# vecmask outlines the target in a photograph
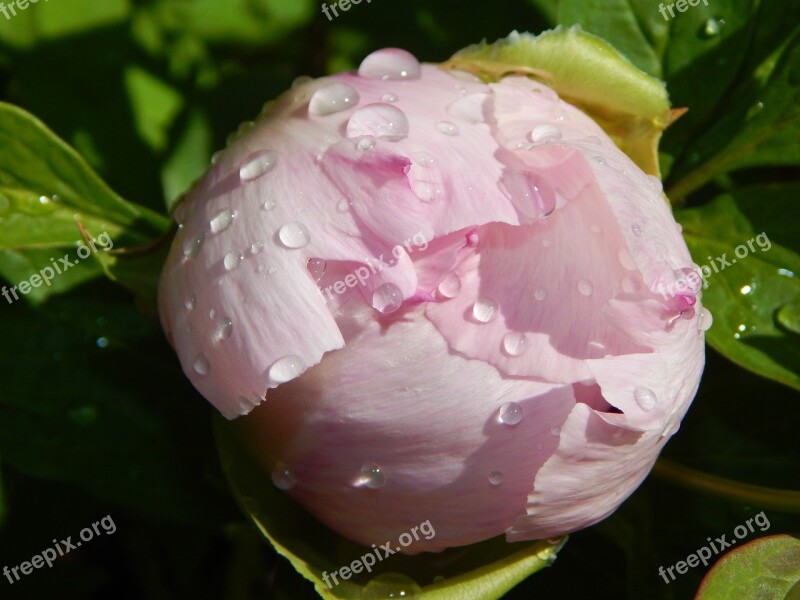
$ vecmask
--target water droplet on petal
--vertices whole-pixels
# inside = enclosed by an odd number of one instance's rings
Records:
[[[547,124],[542,124],[536,126],[529,134],[529,138],[534,144],[552,143],[561,139],[562,135],[561,131],[556,126]]]
[[[414,164],[416,164],[422,167],[431,168],[436,164],[436,160],[434,156],[427,152],[422,151],[414,154],[412,158]]]
[[[534,298],[538,301],[542,301],[546,298],[547,294],[546,290],[543,288],[537,288],[534,293]]]
[[[362,600],[381,600],[392,599],[413,600],[419,597],[423,589],[418,584],[405,575],[390,573],[380,575],[369,581],[363,589],[361,596]]]
[[[401,305],[403,301],[403,295],[401,289],[396,285],[392,283],[385,283],[374,290],[372,300],[372,305],[375,309],[384,314],[388,314],[397,310]]]
[[[352,138],[364,136],[372,136],[391,141],[397,141],[407,137],[409,130],[409,124],[406,115],[399,109],[389,104],[381,103],[367,105],[361,108],[352,115],[347,124],[346,133],[347,137]]]
[[[216,338],[219,340],[223,340],[227,339],[231,336],[233,329],[233,322],[229,319],[224,319],[219,325],[216,332]]]
[[[251,243],[250,252],[251,254],[255,255],[260,253],[264,249],[264,245],[263,242],[256,242],[252,244]]]
[[[326,271],[327,263],[325,260],[318,258],[310,258],[307,263],[307,269],[316,282],[319,282],[324,276]]]
[[[354,485],[358,487],[366,487],[372,489],[378,489],[382,487],[386,481],[383,473],[379,467],[375,465],[366,465],[361,469],[359,477],[355,481]]]
[[[445,194],[444,189],[438,182],[421,180],[416,180],[412,182],[412,187],[415,194],[420,200],[427,203],[431,203],[441,199]]]
[[[503,480],[503,473],[499,471],[492,471],[489,475],[488,479],[490,484],[495,486],[500,484]]]
[[[297,249],[306,246],[310,241],[310,233],[308,229],[304,224],[297,222],[292,222],[282,226],[278,233],[279,239],[284,246],[291,249]]]
[[[272,275],[278,271],[278,267],[276,266],[270,266],[268,272],[269,275]]]
[[[210,364],[208,360],[205,355],[201,353],[197,355],[194,359],[193,363],[193,367],[196,373],[200,375],[205,375],[209,373],[210,369]]]
[[[519,332],[508,332],[503,338],[503,348],[508,355],[516,357],[522,355],[527,349],[528,345],[526,334]]]
[[[350,208],[350,203],[347,203],[349,202],[343,200],[343,201],[339,202],[336,207],[337,212],[344,213],[348,212]]]
[[[187,311],[189,311],[193,310],[196,306],[196,297],[193,293],[193,295],[185,301],[184,306]]]
[[[271,477],[272,481],[275,487],[283,491],[291,489],[296,484],[296,478],[293,472],[285,465],[278,465],[272,470]]]
[[[210,222],[209,224],[211,232],[215,234],[222,232],[229,227],[237,214],[232,210],[227,208],[218,213]]]
[[[561,433],[561,428],[557,426],[553,426],[550,431],[552,436],[559,436]]]
[[[322,116],[336,113],[356,106],[360,98],[357,90],[350,85],[342,82],[335,82],[317,89],[312,96],[309,103],[308,110],[310,114]]]
[[[454,123],[447,121],[441,121],[436,124],[436,128],[445,135],[454,136],[458,135],[460,132],[458,127]]]
[[[646,175],[652,187],[659,192],[663,190],[663,185],[660,179],[653,175]]]
[[[356,149],[360,152],[368,152],[374,150],[377,142],[375,138],[371,136],[364,136],[358,141],[356,145]]]
[[[577,285],[578,290],[580,294],[587,297],[593,295],[593,286],[589,281],[585,280],[580,280]]]
[[[492,321],[497,317],[498,306],[497,302],[489,298],[481,298],[476,302],[475,302],[472,308],[472,313],[474,318],[481,323],[487,323]]]
[[[223,262],[226,270],[231,271],[237,268],[240,264],[244,257],[240,254],[235,252],[230,252],[225,255]]]
[[[382,96],[381,100],[384,102],[395,102],[399,99],[398,98],[395,94],[387,93]]]
[[[277,163],[278,157],[277,152],[270,150],[261,150],[253,153],[246,158],[244,165],[239,169],[239,174],[241,181],[245,182],[254,180],[264,175],[273,169]]]
[[[274,362],[270,367],[268,372],[268,376],[271,382],[280,384],[291,380],[300,375],[306,369],[306,365],[301,357],[294,355],[287,355]]]
[[[457,296],[461,289],[461,278],[455,273],[449,273],[438,286],[438,291],[441,296],[449,299]]]
[[[397,48],[387,48],[370,53],[361,63],[358,70],[358,75],[366,78],[388,80],[407,80],[420,78],[421,66],[418,60],[410,52]]]
[[[636,223],[632,224],[631,229],[632,231],[635,235],[640,236],[642,232],[642,228],[640,224]]]
[[[269,211],[275,208],[276,204],[273,200],[267,200],[261,205],[262,210]]]
[[[510,401],[502,406],[499,413],[499,419],[502,424],[513,426],[519,424],[523,417],[523,408],[518,404]]]
[[[205,240],[206,232],[202,231],[196,236],[185,243],[183,249],[184,256],[188,259],[195,258],[199,253]]]
[[[641,409],[648,412],[655,408],[657,402],[657,398],[655,394],[651,389],[644,387],[636,387],[634,391],[634,399]]]

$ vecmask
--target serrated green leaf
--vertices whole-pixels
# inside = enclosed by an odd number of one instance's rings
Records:
[[[713,314],[714,324],[705,336],[709,344],[732,361],[747,369],[800,390],[800,336],[781,325],[778,316],[785,306],[792,306],[800,300],[800,243],[792,229],[794,224],[785,218],[794,209],[800,189],[800,184],[751,187],[721,196],[703,207],[675,211],[676,219],[683,225],[685,239],[696,262],[704,267],[708,286],[703,292],[703,304]]]
[[[295,570],[312,583],[322,598],[358,599],[370,596],[380,585],[381,593],[373,597],[400,597],[403,590],[419,600],[496,600],[524,579],[552,563],[566,539],[520,544],[509,544],[501,537],[467,547],[447,550],[440,553],[409,556],[398,553],[375,565],[370,574],[362,573],[329,588],[322,578],[323,572],[331,573],[350,564],[373,549],[358,545],[339,536],[311,517],[285,493],[279,491],[271,484],[269,476],[249,454],[237,436],[238,421],[226,421],[217,415],[215,429],[221,463],[240,506],[275,549],[291,563]]]
[[[735,598],[763,598],[793,600],[800,598],[800,538],[788,535],[775,535],[758,539],[730,551],[718,561],[704,579],[694,600],[729,600]]]
[[[659,175],[657,148],[661,134],[670,122],[671,116],[668,98],[663,83],[639,70],[604,40],[594,35],[572,28],[548,31],[537,36],[515,33],[493,44],[481,44],[468,47],[458,52],[442,66],[474,72],[487,80],[495,81],[511,73],[527,74],[552,87],[565,100],[579,107],[597,121],[624,152],[647,173]]]

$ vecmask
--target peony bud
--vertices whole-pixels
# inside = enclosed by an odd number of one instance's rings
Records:
[[[608,516],[643,480],[692,401],[702,369],[705,317],[696,286],[681,285],[694,266],[656,177],[644,173],[587,114],[564,101],[549,87],[522,75],[508,75],[489,85],[472,76],[421,63],[405,51],[387,48],[367,56],[358,71],[314,80],[288,91],[222,153],[176,213],[180,225],[161,279],[160,306],[162,323],[190,381],[228,419],[246,415],[240,426],[274,481],[329,527],[368,546],[430,521],[437,535],[417,540],[405,552],[433,551],[480,541],[505,532],[509,541],[551,537],[582,529]]]

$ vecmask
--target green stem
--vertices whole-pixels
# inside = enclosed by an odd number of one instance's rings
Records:
[[[665,459],[659,459],[652,472],[657,476],[669,482],[688,488],[718,496],[748,505],[767,508],[789,513],[800,513],[800,491],[777,489],[743,483],[698,471],[678,464]]]

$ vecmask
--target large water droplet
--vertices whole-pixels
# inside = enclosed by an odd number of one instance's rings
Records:
[[[524,171],[508,171],[502,177],[499,185],[501,190],[511,201],[519,212],[527,219],[535,220],[547,217],[555,210],[557,200],[556,193],[548,183],[540,180],[532,173]]]
[[[271,471],[271,478],[274,486],[283,491],[286,491],[292,488],[296,482],[296,478],[293,472],[285,465],[279,464]]]
[[[523,417],[523,408],[518,404],[510,401],[502,406],[499,413],[499,419],[502,424],[513,426],[519,424]]]
[[[481,323],[487,323],[492,321],[497,317],[498,306],[497,302],[489,298],[481,298],[476,302],[475,302],[472,308],[472,313],[474,318]]]
[[[277,152],[270,150],[261,150],[253,153],[247,157],[244,164],[239,171],[240,180],[245,182],[254,180],[264,175],[273,169],[277,163],[278,157]]]
[[[278,233],[279,239],[284,246],[291,249],[297,249],[306,246],[310,241],[310,233],[308,229],[304,224],[297,222],[292,222],[282,226]]]
[[[357,90],[350,85],[342,82],[335,82],[317,89],[312,96],[309,103],[308,110],[310,114],[323,116],[335,113],[356,106],[360,98]]]
[[[458,135],[460,132],[458,127],[454,123],[447,121],[441,121],[436,124],[436,128],[445,135],[454,136]]]
[[[211,220],[209,224],[211,232],[215,234],[222,232],[229,227],[237,214],[232,209],[227,208],[221,211]]]
[[[379,489],[385,484],[385,478],[383,472],[377,465],[367,465],[361,468],[359,477],[355,481],[354,485],[358,487],[366,487],[372,489]]]
[[[634,399],[641,409],[648,412],[654,409],[657,403],[657,398],[655,394],[651,389],[644,387],[636,387],[634,391]]]
[[[528,344],[527,338],[525,334],[521,332],[508,332],[503,338],[503,350],[509,355],[514,357],[522,355],[527,350]]]
[[[579,281],[577,285],[578,290],[580,294],[587,297],[593,295],[593,285],[588,281],[584,279]]]
[[[305,370],[306,365],[301,357],[294,355],[287,355],[274,362],[270,367],[268,372],[268,376],[271,382],[280,384],[291,380],[300,375]]]
[[[327,263],[324,259],[316,258],[310,258],[307,263],[307,269],[316,282],[319,282],[324,276],[326,271]]]
[[[206,232],[202,230],[198,235],[193,238],[186,241],[183,247],[183,251],[185,258],[190,259],[196,257],[199,253],[205,240]]]
[[[234,252],[230,252],[225,255],[223,260],[224,266],[226,270],[231,271],[237,268],[240,264],[244,257],[240,253]]]
[[[529,135],[530,140],[535,144],[552,143],[561,139],[562,135],[561,131],[556,126],[548,124],[540,124],[533,128]]]
[[[418,598],[422,591],[422,589],[418,584],[408,577],[404,575],[392,573],[387,573],[378,576],[367,583],[362,592],[361,596],[362,600],[385,600],[389,599],[412,600]]]
[[[367,105],[361,108],[352,115],[347,124],[346,133],[347,137],[352,138],[368,135],[391,141],[401,140],[407,136],[409,131],[409,124],[406,115],[398,108],[389,104],[381,103]]]
[[[384,314],[388,314],[397,310],[401,305],[403,301],[403,295],[401,289],[396,285],[392,283],[384,283],[373,291],[372,304],[375,309]]]
[[[193,367],[196,373],[200,375],[205,375],[209,373],[210,369],[210,364],[208,360],[203,353],[196,355],[193,361]]]
[[[461,289],[461,278],[455,273],[449,273],[438,286],[438,291],[440,295],[448,299],[457,296]]]
[[[504,477],[502,471],[492,471],[489,475],[488,479],[490,484],[494,486],[498,485],[502,482]]]
[[[358,73],[361,77],[386,80],[406,80],[419,78],[421,71],[421,66],[418,60],[410,52],[397,48],[386,48],[374,52],[365,57],[359,66]]]

